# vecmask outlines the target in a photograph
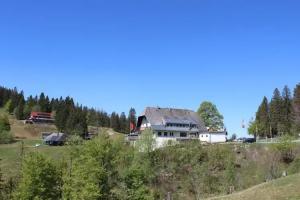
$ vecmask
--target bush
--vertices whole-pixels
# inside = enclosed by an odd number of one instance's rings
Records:
[[[288,174],[292,174],[299,173],[300,171],[300,158],[298,158],[294,160],[290,165],[287,170]]]
[[[61,185],[62,184],[61,177],[61,173],[58,167],[52,163],[55,161],[47,159],[45,156],[37,153],[32,153],[27,155],[24,160],[22,164],[22,170],[21,179],[17,189],[15,193],[15,199],[61,199]]]
[[[5,131],[10,131],[11,128],[10,127],[9,119],[8,119],[7,115],[0,115],[0,132]]]
[[[12,142],[13,140],[13,136],[10,131],[4,131],[0,132],[0,144],[8,144]]]
[[[274,149],[278,151],[280,155],[281,161],[282,161],[287,164],[288,164],[294,161],[295,157],[295,145],[292,141],[292,138],[289,136],[282,136],[284,137],[280,138],[279,142],[273,145]]]

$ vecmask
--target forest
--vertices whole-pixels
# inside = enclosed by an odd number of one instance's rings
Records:
[[[51,113],[55,119],[55,124],[59,132],[64,132],[70,135],[78,135],[82,136],[88,132],[88,126],[105,127],[109,127],[120,133],[128,134],[130,130],[130,122],[135,124],[136,120],[136,112],[134,108],[130,108],[128,116],[123,112],[120,114],[114,112],[110,114],[104,111],[86,107],[74,102],[73,98],[68,96],[64,98],[63,97],[57,98],[50,98],[42,92],[39,96],[34,96],[30,95],[26,100],[23,91],[18,91],[17,88],[11,89],[0,87],[0,108],[3,107],[9,113],[14,115],[19,120],[23,120],[29,117],[32,111],[41,112],[46,112]]]
[[[271,100],[269,101],[267,97],[264,97],[256,113],[255,119],[251,121],[249,127],[248,132],[251,134],[256,135],[260,137],[275,137],[279,136],[288,135],[298,137],[300,132],[300,84],[297,84],[294,90],[293,96],[288,86],[284,87],[282,92],[277,88],[274,90],[273,95]]]

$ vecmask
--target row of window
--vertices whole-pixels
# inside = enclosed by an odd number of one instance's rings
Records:
[[[197,125],[195,124],[180,124],[170,123],[165,124],[170,127],[188,127],[189,129],[189,127],[193,128],[197,128]]]
[[[157,132],[157,136],[160,137],[174,137],[174,132]],[[189,135],[185,132],[180,132],[180,137],[186,137]],[[190,133],[190,136],[199,136],[199,134],[197,133]]]
[[[161,136],[168,137],[168,136],[173,137],[174,135],[174,133],[172,132],[168,133],[168,132],[161,133],[163,132],[158,132],[158,136],[161,137]]]

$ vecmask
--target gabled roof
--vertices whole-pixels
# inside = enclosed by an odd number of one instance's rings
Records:
[[[65,141],[66,137],[67,136],[63,133],[53,133],[51,134],[46,137],[45,136],[44,142],[50,141],[54,142],[58,142]]]
[[[139,118],[137,126],[139,127],[141,124],[143,116],[144,118],[145,116],[148,121],[152,127],[162,127],[167,125],[168,124],[180,124],[193,125],[197,125],[197,127],[198,131],[202,132],[207,131],[207,130],[204,125],[204,124],[200,119],[197,113],[193,111],[185,109],[166,108],[152,107],[147,107],[144,111]]]

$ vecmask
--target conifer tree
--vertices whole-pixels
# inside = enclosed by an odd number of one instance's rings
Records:
[[[24,118],[24,111],[25,101],[23,95],[22,95],[19,101],[19,103],[17,107],[16,107],[14,112],[16,119],[21,120],[25,119]]]
[[[299,134],[300,132],[300,84],[297,84],[296,88],[294,89],[293,106],[293,131],[295,134]]]
[[[282,127],[282,119],[283,111],[282,113],[283,103],[282,98],[279,90],[277,87],[274,91],[272,99],[270,103],[269,109],[270,117],[270,122],[272,134],[274,136],[278,135],[279,131],[279,128]]]
[[[289,86],[285,86],[282,93],[282,113],[282,129],[279,131],[281,131],[285,134],[289,134],[291,133],[292,121],[292,109],[293,111],[292,104],[292,99],[290,89],[287,87]]]
[[[269,106],[267,97],[264,97],[262,102],[258,109],[257,113],[256,114],[256,120],[258,128],[259,133],[257,134],[262,137],[271,136],[270,131],[270,123],[269,110]]]
[[[128,122],[126,116],[124,112],[122,112],[120,116],[120,132],[124,133],[124,134],[128,133],[127,134],[129,133],[129,129]]]

